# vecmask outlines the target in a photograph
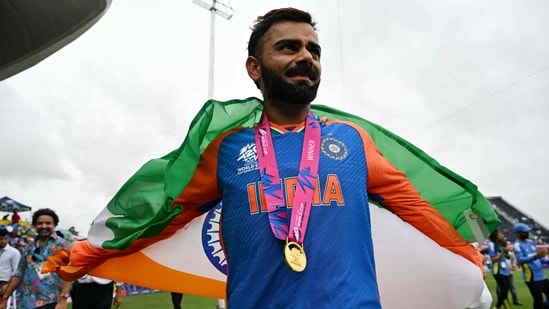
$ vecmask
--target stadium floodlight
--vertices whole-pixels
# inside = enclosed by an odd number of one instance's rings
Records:
[[[208,99],[213,99],[214,77],[214,64],[215,42],[215,16],[218,15],[228,20],[233,16],[233,9],[230,0],[221,1],[215,0],[193,0],[193,4],[194,3],[210,11],[211,12],[210,25],[210,43],[209,66],[209,72],[208,95]]]
[[[231,3],[231,1],[221,1],[215,0],[207,1],[197,0],[193,0],[193,4],[194,3],[206,9],[211,11],[220,16],[228,20],[229,19],[233,16],[233,9]]]

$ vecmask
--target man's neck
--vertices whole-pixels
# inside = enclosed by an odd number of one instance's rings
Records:
[[[48,237],[43,237],[39,236],[36,241],[37,242],[37,246],[40,247],[44,245],[47,241]]]
[[[264,109],[270,122],[272,122],[280,125],[293,124],[297,124],[303,122],[310,110],[310,104],[299,105],[280,102],[266,101],[264,103]]]

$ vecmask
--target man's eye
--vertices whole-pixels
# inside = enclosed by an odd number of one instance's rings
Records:
[[[291,45],[284,45],[282,48],[282,50],[287,50],[294,51],[298,49],[295,46]]]

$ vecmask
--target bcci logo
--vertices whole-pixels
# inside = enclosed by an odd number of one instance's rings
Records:
[[[348,152],[346,147],[344,143],[332,137],[328,137],[321,142],[321,151],[328,157],[335,160],[344,160],[348,156]]]
[[[216,206],[207,213],[202,229],[201,238],[204,252],[211,263],[223,274],[227,275],[227,262],[221,246],[221,242],[219,234],[220,230],[220,226],[222,202],[220,201]]]

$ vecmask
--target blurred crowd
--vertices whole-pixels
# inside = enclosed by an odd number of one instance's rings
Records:
[[[21,252],[25,245],[33,241],[37,235],[36,231],[32,225],[27,221],[21,221],[15,222],[5,217],[0,221],[0,228],[5,228],[9,233],[9,244]]]

